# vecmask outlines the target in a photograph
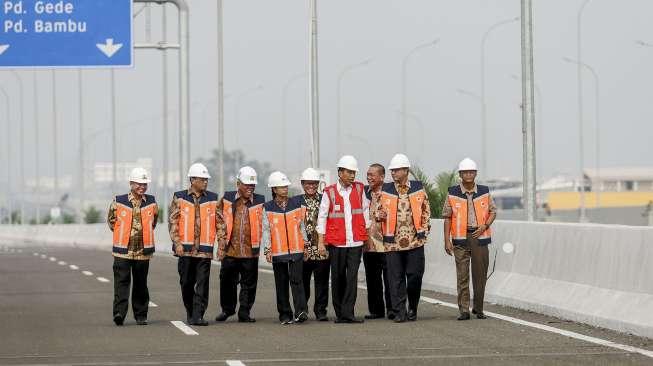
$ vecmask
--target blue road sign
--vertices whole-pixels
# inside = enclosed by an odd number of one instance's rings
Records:
[[[111,67],[132,65],[132,0],[0,0],[0,67]]]

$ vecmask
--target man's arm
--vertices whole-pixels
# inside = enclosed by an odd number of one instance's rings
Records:
[[[444,223],[444,243],[445,251],[448,255],[452,255],[453,251],[453,244],[452,244],[450,236],[451,220],[450,218],[445,218]]]
[[[111,231],[115,230],[114,229],[115,224],[116,220],[116,203],[115,198],[111,203],[108,211],[107,222],[108,225]]]
[[[327,194],[323,194],[320,204],[319,208],[316,229],[317,234],[318,232],[318,250],[323,256],[326,252],[324,241],[324,235],[326,231],[326,221],[328,216],[330,205],[330,201]]]
[[[169,234],[174,247],[175,254],[179,256],[183,255],[183,247],[180,241],[178,223],[179,221],[180,211],[177,199],[174,195],[169,207],[169,213],[168,222]]]

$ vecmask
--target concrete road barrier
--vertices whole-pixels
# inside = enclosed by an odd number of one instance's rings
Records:
[[[493,243],[490,247],[490,272],[494,271],[487,283],[486,301],[642,336],[653,338],[653,244],[653,228],[611,225],[548,223],[498,220],[493,226]],[[0,226],[0,243],[17,246],[30,244],[100,249],[109,251],[111,247],[111,236],[105,224],[79,225]],[[451,294],[456,294],[456,280],[454,258],[445,254],[443,247],[442,220],[432,220],[431,234],[426,249],[426,271],[423,284],[425,288]],[[165,225],[160,225],[155,232],[158,252],[171,252],[170,240]],[[501,248],[509,242],[514,250],[508,254]]]

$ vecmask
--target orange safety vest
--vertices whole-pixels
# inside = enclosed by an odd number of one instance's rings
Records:
[[[258,255],[262,236],[262,226],[263,204],[266,202],[264,196],[254,193],[253,199],[253,203],[247,202],[250,230],[252,250],[253,254]],[[226,241],[230,243],[233,228],[234,216],[236,208],[234,204],[237,193],[236,191],[225,192],[222,201],[223,205],[222,210],[224,221],[226,225]]]
[[[116,196],[116,220],[113,231],[113,252],[119,254],[127,254],[129,242],[131,234],[134,207],[130,201],[127,194]],[[154,196],[149,195],[145,195],[145,202],[141,203],[140,212],[143,234],[143,246],[144,244],[143,254],[147,255],[151,254],[155,251],[154,236],[155,217],[158,210]]]
[[[468,217],[468,207],[466,194],[462,190],[459,184],[449,188],[448,200],[452,210],[450,234],[454,245],[461,245],[465,243],[467,239]],[[477,184],[477,191],[472,198],[477,222],[478,226],[486,224],[489,217],[490,198],[489,187]],[[478,239],[480,245],[487,245],[491,243],[491,230],[489,227]]]
[[[381,195],[381,204],[383,208],[387,213],[386,220],[382,222],[383,243],[395,243],[395,239],[397,224],[397,213],[399,198],[399,194],[396,189],[395,183],[384,183]],[[417,181],[410,181],[410,186],[408,194],[412,215],[413,223],[416,230],[416,237],[422,239],[426,237],[426,228],[422,226],[422,206],[424,201],[428,199],[425,191],[421,182]]]
[[[265,214],[269,224],[269,228],[271,251],[273,262],[303,261],[305,243],[303,235],[301,231],[301,225],[304,219],[305,211],[301,204],[299,197],[290,198],[285,210],[278,206],[274,200],[264,203]]]
[[[200,235],[198,252],[205,253],[213,253],[213,250],[216,237],[216,224],[217,202],[218,197],[216,193],[207,191],[199,199],[200,221]],[[192,252],[195,241],[195,219],[196,215],[195,210],[195,205],[193,196],[189,194],[187,190],[174,193],[180,212],[178,224],[178,229],[180,240],[185,252]]]
[[[333,246],[346,246],[346,235],[344,205],[344,200],[338,191],[336,183],[325,188],[323,194],[329,198],[330,202],[329,211],[326,224],[325,244]],[[368,235],[362,207],[364,189],[364,185],[360,182],[353,182],[349,200],[351,208],[352,220],[353,241],[358,242],[363,242],[368,239]]]

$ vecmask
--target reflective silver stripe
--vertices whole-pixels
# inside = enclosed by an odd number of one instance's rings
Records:
[[[344,213],[330,213],[328,216],[328,218],[343,218],[345,217]]]
[[[363,214],[363,209],[352,209],[351,211],[352,215],[359,214]]]

